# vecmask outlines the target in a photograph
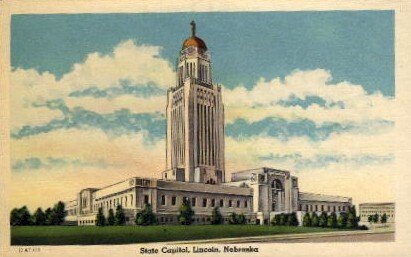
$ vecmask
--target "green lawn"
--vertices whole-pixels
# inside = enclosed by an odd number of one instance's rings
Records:
[[[151,242],[178,241],[188,240],[220,238],[270,235],[280,234],[334,231],[338,229],[302,227],[270,226],[246,225],[219,225],[215,226],[211,225],[181,226],[160,225],[158,226],[146,226],[148,227],[136,226],[88,227],[66,226],[19,226],[11,228],[11,245],[84,245],[107,244],[125,244]]]

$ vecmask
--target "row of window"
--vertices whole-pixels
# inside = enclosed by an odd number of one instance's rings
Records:
[[[376,213],[381,214],[385,213],[388,214],[395,213],[391,211],[389,211],[387,212],[383,210],[375,210],[373,211],[360,211],[361,214],[374,214]]]
[[[185,199],[184,198],[189,201],[192,207],[197,207],[195,206],[202,207],[216,207],[217,203],[216,199],[213,199],[201,198],[200,205],[198,205],[196,197],[192,197],[190,200],[188,197],[183,197],[183,201]],[[232,208],[230,207],[243,208],[248,208],[248,201],[246,200],[242,201],[238,200],[234,201],[232,200],[224,201],[224,199],[220,199],[218,202],[218,206],[220,207],[224,207],[226,206]],[[166,204],[167,206],[167,196],[162,194],[161,199],[161,205],[165,206]],[[175,206],[177,201],[177,197],[172,195],[171,200],[171,206]],[[224,204],[227,203],[227,205]]]
[[[131,193],[128,198],[128,196],[120,197],[114,199],[101,201],[100,203],[96,203],[93,205],[93,209],[94,211],[98,211],[99,208],[103,208],[110,209],[117,207],[119,205],[126,207],[127,207],[129,203],[132,207],[133,203],[133,196]]]
[[[94,224],[96,222],[93,220],[82,220],[80,221],[79,222],[80,225]]]
[[[178,218],[176,217],[161,217],[157,219],[158,222],[165,223],[170,222],[170,223],[174,222],[178,222]],[[194,217],[193,220],[195,222],[210,222],[211,220],[211,218],[209,217],[201,217],[203,218],[198,217]],[[247,223],[250,223],[251,221],[251,219],[247,219]],[[228,218],[224,218],[224,221],[227,222],[228,222]]]
[[[310,212],[315,211],[325,211],[332,212],[330,211],[337,212],[335,211],[342,212],[348,211],[348,207],[347,209],[346,206],[335,206],[315,205],[310,205],[306,204],[308,205],[300,205],[300,210],[302,211],[306,211]]]
[[[360,217],[365,218],[367,218],[371,215],[376,214],[374,213],[372,214],[361,214]],[[387,214],[385,215],[389,218],[393,218],[395,216],[392,214]]]

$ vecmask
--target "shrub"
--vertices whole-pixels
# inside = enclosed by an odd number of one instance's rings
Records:
[[[321,227],[326,227],[327,225],[327,214],[326,212],[322,212],[319,218],[319,221],[318,226]]]
[[[157,220],[153,212],[150,204],[146,204],[143,210],[142,211],[137,213],[135,221],[136,224],[144,226],[157,224]]]
[[[109,209],[107,220],[107,225],[112,226],[115,224],[115,220],[114,213],[113,209]]]
[[[311,216],[311,226],[314,227],[318,227],[319,225],[319,217],[316,212],[313,212]]]
[[[308,212],[306,213],[305,214],[303,218],[303,226],[308,227],[312,226],[312,218],[311,218],[309,213]]]
[[[194,212],[191,207],[189,202],[187,198],[184,198],[183,201],[182,205],[181,205],[179,210],[180,212],[179,218],[179,222],[183,225],[189,225],[191,224],[193,220]]]
[[[385,212],[381,217],[381,223],[386,223],[387,221],[387,216]]]
[[[219,207],[215,207],[212,212],[211,219],[211,224],[215,225],[220,224],[224,223],[223,222],[223,218],[219,209]]]
[[[273,218],[272,217],[271,224],[274,226],[278,225],[276,226],[280,225],[280,215],[276,214]]]
[[[342,214],[341,212],[337,220],[337,226],[340,228],[346,228],[347,224],[347,214],[343,212]]]
[[[297,217],[295,212],[293,212],[288,214],[287,215],[287,220],[286,225],[289,226],[297,226],[299,225]]]
[[[121,205],[117,205],[116,209],[115,220],[115,225],[124,225],[126,223],[126,219],[124,211]]]
[[[333,212],[328,216],[327,221],[327,227],[334,228],[338,227],[337,226],[337,219],[336,214],[337,213]]]
[[[96,225],[99,226],[105,226],[106,224],[106,220],[104,216],[102,208],[99,208],[98,211],[96,219]]]

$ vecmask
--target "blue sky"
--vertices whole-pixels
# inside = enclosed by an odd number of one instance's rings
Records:
[[[13,203],[17,206],[28,203],[33,206],[43,206],[65,197],[70,200],[81,188],[102,186],[133,176],[157,177],[165,167],[166,90],[175,83],[174,65],[183,41],[190,36],[189,22],[194,19],[197,24],[198,36],[204,39],[212,55],[214,82],[222,84],[225,109],[225,130],[226,176],[234,171],[264,166],[290,170],[299,177],[301,187],[308,191],[352,196],[361,201],[387,201],[392,199],[392,177],[388,171],[393,170],[395,161],[393,140],[395,124],[392,114],[395,107],[394,60],[394,13],[390,11],[329,11],[323,12],[205,13],[140,14],[13,15],[11,26],[11,164],[13,179]],[[60,187],[48,187],[58,181],[65,181],[64,193]],[[354,181],[367,181],[360,190]]]
[[[255,13],[188,13],[166,14],[100,14],[56,15],[13,15],[12,20],[12,67],[35,68],[39,71],[48,71],[59,77],[71,70],[73,64],[83,61],[89,53],[96,52],[109,55],[115,45],[124,40],[133,39],[139,43],[159,46],[163,47],[161,56],[174,63],[182,42],[190,34],[188,22],[193,19],[197,22],[198,35],[205,40],[213,56],[215,80],[231,88],[243,83],[249,89],[260,77],[285,76],[295,69],[307,70],[319,68],[332,71],[334,83],[345,80],[361,85],[369,92],[381,91],[385,95],[393,96],[395,91],[394,82],[394,16],[392,11],[340,11],[336,12],[277,12]]]

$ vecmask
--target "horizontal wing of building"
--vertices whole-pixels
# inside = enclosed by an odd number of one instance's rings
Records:
[[[328,202],[351,202],[352,199],[348,197],[339,196],[327,195],[311,193],[307,193],[301,192],[300,191],[299,196],[300,201],[309,201]]]

